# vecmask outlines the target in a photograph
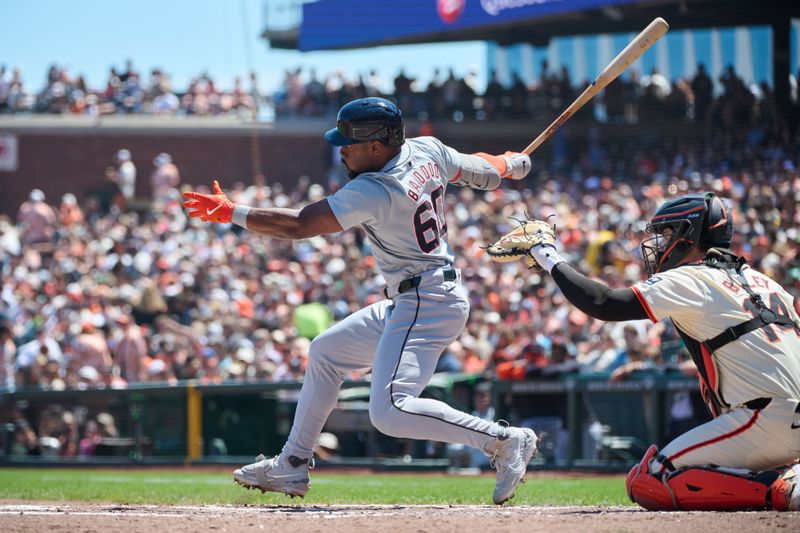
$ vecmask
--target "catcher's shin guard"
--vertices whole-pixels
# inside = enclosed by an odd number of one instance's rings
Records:
[[[774,471],[756,475],[741,475],[710,467],[692,467],[653,474],[649,472],[649,463],[657,454],[657,449],[654,444],[647,451],[641,462],[632,469],[628,475],[626,484],[629,498],[648,510],[737,510],[768,507],[770,487],[776,476]]]
[[[649,462],[657,455],[658,449],[656,445],[651,445],[640,462],[631,469],[627,476],[626,485],[628,495],[630,499],[648,510],[673,510],[678,508],[672,491],[669,486],[664,483],[663,475],[653,476],[649,471]]]

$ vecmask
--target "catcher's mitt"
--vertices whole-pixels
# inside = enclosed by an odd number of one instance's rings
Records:
[[[528,220],[520,223],[519,227],[501,237],[496,241],[488,246],[486,250],[492,260],[498,262],[508,262],[520,259],[525,259],[530,269],[537,270],[542,269],[531,254],[531,249],[536,246],[543,245],[555,246],[555,228],[545,221],[541,220]]]

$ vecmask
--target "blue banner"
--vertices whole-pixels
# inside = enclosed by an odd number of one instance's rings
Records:
[[[728,65],[732,65],[737,73],[750,88],[763,81],[774,88],[773,70],[772,31],[768,26],[738,26],[724,29],[671,30],[621,75],[626,80],[635,72],[640,76],[650,75],[655,70],[674,82],[680,79],[691,80],[697,74],[697,65],[702,64],[714,83],[717,95],[723,91],[720,79]],[[602,68],[634,38],[634,33],[606,34],[554,37],[546,48],[523,43],[505,47],[490,42],[487,47],[487,72],[495,72],[501,84],[509,88],[515,74],[527,84],[536,84],[542,80],[541,60],[546,58],[549,62],[550,75],[557,75],[561,67],[566,67],[572,84],[581,87],[588,85],[599,73]],[[796,56],[792,56],[791,72],[796,73],[798,66]],[[799,39],[794,27],[791,34],[793,43]]]
[[[545,16],[562,14],[613,5],[637,3],[644,0],[396,0],[321,0],[303,5],[303,19],[300,30],[299,49],[305,51],[372,46],[416,39],[422,40],[461,30],[500,26],[497,31],[502,31],[502,25],[536,19]]]

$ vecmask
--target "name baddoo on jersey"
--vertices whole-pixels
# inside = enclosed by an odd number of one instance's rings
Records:
[[[433,178],[440,179],[440,170],[438,166],[432,162],[426,162],[409,172],[405,175],[406,189],[407,194],[414,202],[418,201],[424,189],[426,183]]]

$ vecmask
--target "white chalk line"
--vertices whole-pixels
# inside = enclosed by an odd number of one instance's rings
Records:
[[[0,515],[49,516],[147,517],[185,518],[191,516],[230,516],[255,515],[264,517],[273,516],[319,517],[329,519],[352,518],[377,516],[386,517],[401,516],[410,517],[450,516],[454,513],[473,516],[504,516],[533,515],[540,516],[557,515],[566,511],[574,511],[581,508],[570,506],[537,507],[531,506],[503,507],[464,505],[443,506],[439,505],[369,505],[319,506],[314,505],[293,507],[285,506],[171,506],[166,513],[163,506],[129,505],[114,505],[107,509],[86,510],[68,505],[13,504],[15,505],[0,505]],[[621,512],[629,509],[619,508]]]

